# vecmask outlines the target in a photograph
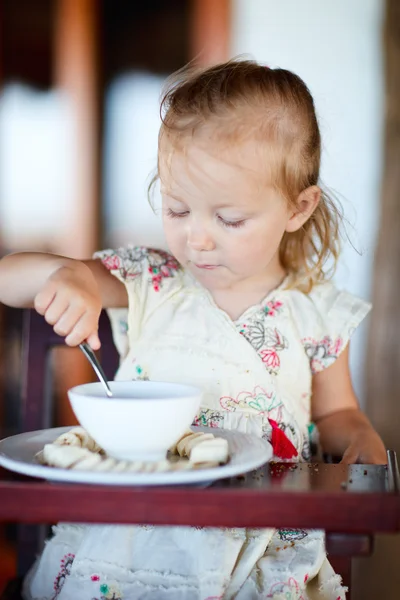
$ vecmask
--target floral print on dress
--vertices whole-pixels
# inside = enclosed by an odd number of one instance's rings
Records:
[[[291,577],[285,582],[280,582],[273,585],[270,589],[268,595],[265,597],[269,599],[284,600],[306,600],[306,596],[304,596],[303,591],[304,591],[296,579]]]
[[[271,300],[266,303],[254,316],[249,319],[249,322],[240,324],[239,329],[240,334],[244,336],[258,353],[268,372],[273,375],[277,375],[281,365],[281,360],[279,354],[284,350],[288,348],[288,341],[276,327],[266,326],[266,320],[271,317],[274,317],[282,311],[283,303],[276,300]]]
[[[275,349],[266,349],[260,351],[260,355],[264,364],[266,365],[267,369],[270,372],[276,375],[280,366],[280,357]]]
[[[236,398],[228,396],[224,396],[220,398],[220,404],[223,409],[230,412],[234,412],[237,410],[249,410],[261,414],[270,414],[274,411],[278,411],[278,414],[274,413],[279,420],[281,415],[282,402],[277,399],[275,392],[268,392],[260,386],[256,386],[252,392],[248,391],[241,391]]]
[[[311,370],[313,374],[317,373],[323,370],[333,364],[340,354],[344,346],[343,338],[339,336],[335,339],[333,339],[328,335],[318,341],[312,338],[306,338],[302,340],[303,346],[310,363]]]
[[[113,584],[101,583],[99,587],[100,597],[94,597],[90,600],[123,600],[123,595],[120,589],[117,585]],[[91,577],[91,581],[100,581],[100,576],[96,575]]]
[[[64,555],[60,562],[60,569],[55,579],[54,584],[54,595],[52,596],[52,600],[55,600],[59,595],[67,577],[70,575],[71,569],[75,556],[75,554],[69,553]]]
[[[134,367],[134,377],[132,377],[133,382],[134,381],[149,381],[149,376],[145,369],[144,370],[143,366],[138,363],[136,358],[132,358],[132,363]]]
[[[290,542],[299,541],[303,539],[308,536],[307,532],[305,530],[301,529],[280,529],[278,532],[280,539],[285,542]]]
[[[266,316],[270,317],[274,317],[282,312],[283,304],[281,301],[274,300],[270,300],[263,305],[263,312]]]
[[[193,425],[210,427],[214,428],[218,428],[223,426],[224,418],[222,412],[210,409],[201,409],[200,411],[193,421]]]
[[[101,259],[106,268],[112,271],[118,271],[122,280],[132,280],[144,274],[144,266],[146,266],[147,273],[154,290],[159,292],[163,279],[173,277],[182,268],[176,259],[165,251],[140,247],[131,247],[121,248],[117,250],[106,250],[95,254],[95,256]]]

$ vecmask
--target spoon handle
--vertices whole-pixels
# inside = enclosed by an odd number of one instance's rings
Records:
[[[106,393],[108,397],[112,397],[112,393],[106,377],[104,372],[94,352],[90,346],[86,342],[82,342],[79,346],[82,351],[91,364],[97,376],[103,385],[105,389]]]

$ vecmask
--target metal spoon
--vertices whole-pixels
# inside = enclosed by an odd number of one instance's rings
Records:
[[[105,374],[94,352],[88,343],[84,342],[78,345],[82,351],[91,364],[95,372],[105,389],[106,393],[108,397],[112,397],[112,392],[109,385]]]

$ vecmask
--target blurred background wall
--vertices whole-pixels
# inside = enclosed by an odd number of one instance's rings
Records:
[[[160,220],[147,203],[147,184],[156,163],[159,94],[167,75],[193,58],[205,65],[243,53],[269,65],[291,69],[305,79],[314,97],[323,137],[322,179],[342,201],[346,220],[346,235],[336,283],[369,300],[373,295],[374,257],[382,204],[381,193],[385,162],[384,127],[386,90],[384,28],[385,16],[390,11],[393,28],[399,16],[393,0],[224,0],[147,0],[141,3],[122,0],[2,0],[0,5],[1,40],[0,69],[0,245],[3,253],[25,249],[51,250],[77,257],[88,257],[96,248],[129,243],[164,246]],[[368,321],[357,332],[351,348],[351,365],[355,386],[361,401],[394,447],[398,438],[387,425],[391,407],[386,405],[384,417],[377,409],[379,389],[372,400],[366,388],[365,365],[367,348],[375,343],[368,335]],[[384,599],[398,598],[399,573],[393,558],[400,549],[394,540],[390,548],[379,540],[379,551],[368,568],[369,574],[357,579],[355,598],[376,598],[378,581],[386,583]],[[55,364],[58,376],[56,420],[59,424],[73,421],[64,399],[66,388],[90,376],[80,357],[68,351]],[[16,399],[15,387],[5,380],[0,401],[3,430],[15,426],[10,406]],[[379,330],[381,323],[378,319],[373,326]]]

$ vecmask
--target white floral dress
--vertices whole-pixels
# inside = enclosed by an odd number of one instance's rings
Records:
[[[215,304],[210,294],[167,253],[144,248],[131,247],[104,251],[96,255],[114,275],[124,282],[129,295],[129,309],[109,310],[116,345],[121,355],[121,364],[116,379],[148,379],[195,384],[204,390],[203,402],[196,419],[197,424],[233,429],[262,437],[270,442],[276,459],[296,461],[310,459],[310,406],[312,374],[332,365],[345,347],[352,332],[369,311],[369,305],[327,283],[316,287],[307,295],[295,289],[286,289],[284,283],[234,321]],[[342,600],[346,594],[326,558],[323,532],[317,531],[258,529],[234,529],[60,524],[54,530],[54,534],[25,582],[25,598],[37,600],[146,600],[159,598],[163,600],[260,599],[311,599]]]

